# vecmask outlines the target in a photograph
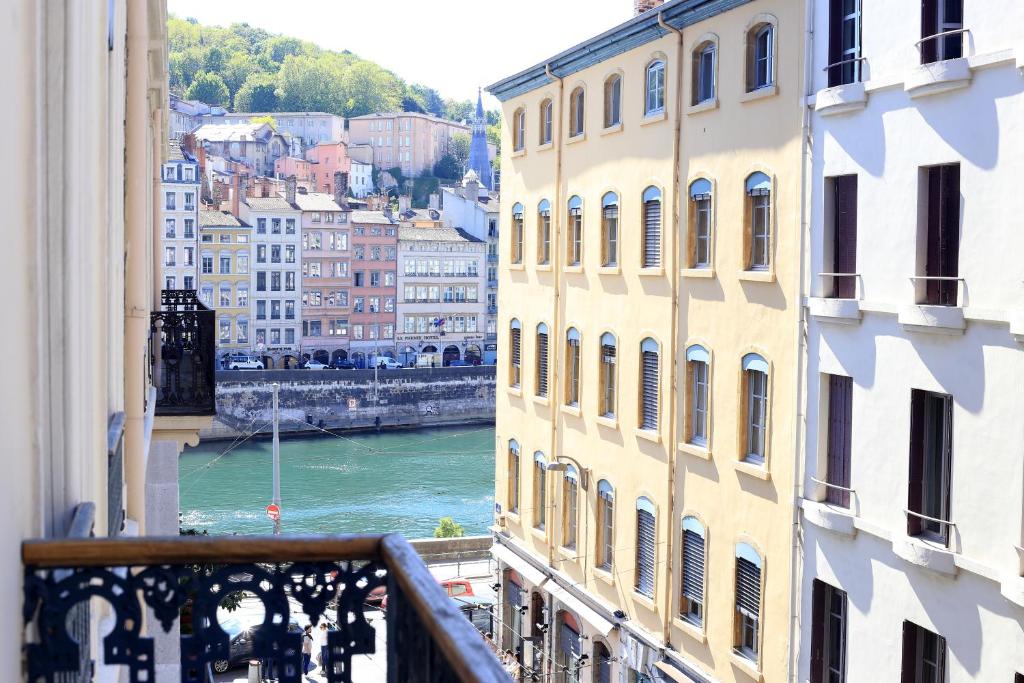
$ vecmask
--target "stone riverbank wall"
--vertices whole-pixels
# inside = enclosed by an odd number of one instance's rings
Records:
[[[222,371],[217,373],[217,414],[210,429],[200,434],[202,439],[233,438],[261,428],[259,433],[269,433],[272,416],[272,383],[278,382],[282,433],[309,432],[320,428],[333,430],[372,429],[378,426],[407,428],[494,421],[495,412],[495,366],[379,370],[376,383],[373,370],[312,370]]]

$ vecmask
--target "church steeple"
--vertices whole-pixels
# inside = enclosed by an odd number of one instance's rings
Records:
[[[486,134],[486,122],[482,102],[482,94],[478,88],[478,97],[475,114],[472,123],[472,135],[468,163],[468,168],[477,174],[480,184],[490,190],[492,187],[492,178]]]

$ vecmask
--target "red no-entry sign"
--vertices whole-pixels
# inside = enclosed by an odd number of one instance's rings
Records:
[[[280,517],[281,510],[279,506],[275,504],[271,504],[266,507],[266,512],[268,517],[272,520],[277,521]]]

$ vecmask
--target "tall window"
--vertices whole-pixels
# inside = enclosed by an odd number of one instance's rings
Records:
[[[925,280],[925,298],[922,303],[935,305],[956,306],[958,302],[958,260],[960,229],[960,202],[959,163],[923,168],[926,177],[927,209],[925,227],[925,276],[932,279]]]
[[[665,99],[665,62],[661,60],[656,60],[649,64],[646,70],[645,115],[650,115],[659,113],[664,111]]]
[[[548,392],[549,334],[547,324],[539,323],[536,329],[536,342],[535,351],[536,355],[535,376],[535,381],[536,395],[539,397],[547,397]]]
[[[857,175],[845,175],[826,179],[826,185],[831,184],[832,198],[832,262],[831,269],[834,275],[830,276],[832,296],[836,298],[854,298],[856,294],[856,270],[857,266],[856,251],[857,225]]]
[[[543,145],[552,143],[553,102],[549,99],[545,99],[540,105],[539,128],[540,135],[539,144]]]
[[[641,342],[640,355],[640,390],[639,395],[640,403],[639,428],[656,431],[658,427],[659,411],[659,350],[657,342],[651,338],[646,338]]]
[[[594,665],[594,683],[612,683],[611,664],[612,658],[609,650],[604,644],[598,641],[594,643],[593,651]]]
[[[826,502],[846,508],[850,508],[850,494],[848,490],[850,486],[852,415],[852,377],[828,374],[828,424],[826,461],[826,481],[838,488],[826,487]]]
[[[745,450],[744,461],[762,466],[765,462],[768,407],[768,363],[758,354],[747,354],[742,361],[746,419]]]
[[[517,203],[513,206],[512,213],[511,250],[511,262],[514,264],[521,264],[523,259],[523,252],[524,210],[522,204]]]
[[[688,383],[687,434],[687,442],[706,448],[708,444],[709,412],[709,379],[710,357],[708,351],[700,345],[692,345],[686,349],[686,356]]]
[[[773,85],[774,59],[774,28],[772,24],[764,23],[754,27],[747,33],[747,92]]]
[[[702,626],[704,610],[705,556],[705,528],[696,517],[688,516],[682,519],[681,566],[681,592],[680,615],[683,619],[697,626]]]
[[[919,46],[922,65],[938,61],[963,57],[963,33],[957,32],[939,37],[934,36],[963,28],[963,0],[922,0],[921,36],[922,40]]]
[[[568,227],[566,235],[566,262],[568,266],[577,266],[581,265],[583,224],[582,220],[582,199],[574,194],[569,200],[568,204],[569,216]]]
[[[829,33],[828,40],[829,50],[828,83],[829,87],[858,82],[861,78],[861,0],[829,0]]]
[[[520,448],[518,442],[513,439],[509,441],[508,452],[508,511],[514,513],[519,513],[520,477]]]
[[[545,199],[538,204],[537,243],[537,261],[538,265],[546,265],[550,263],[551,218],[550,202]]]
[[[615,193],[609,192],[602,197],[602,266],[608,267],[618,265],[619,215],[618,197]]]
[[[517,388],[521,386],[521,323],[516,319],[510,320],[510,333],[509,386]]]
[[[736,547],[736,585],[735,608],[735,638],[734,645],[738,654],[757,663],[759,648],[759,628],[762,585],[762,559],[755,549],[747,543],[738,543]]]
[[[522,151],[525,147],[526,121],[526,116],[525,109],[521,108],[516,110],[513,116],[513,151]]]
[[[709,180],[701,178],[692,182],[689,189],[690,201],[690,222],[692,226],[690,232],[691,240],[689,266],[693,268],[708,268],[711,264],[712,211],[711,207],[712,185]]]
[[[567,406],[578,407],[580,398],[580,375],[581,363],[580,332],[575,328],[570,328],[566,334],[566,350],[565,363],[566,389],[565,402]]]
[[[953,405],[952,396],[913,389],[911,401],[910,461],[908,495],[908,534],[927,537],[943,544],[948,544],[950,511],[950,489],[952,450]]]
[[[692,54],[693,67],[692,96],[691,103],[695,105],[715,100],[715,71],[716,45],[712,40],[699,44]]]
[[[661,198],[661,190],[654,186],[650,186],[644,190],[642,197],[643,203],[642,260],[642,268],[656,268],[661,266],[662,203]]]
[[[765,173],[755,172],[746,179],[746,192],[748,197],[747,218],[748,227],[747,234],[749,247],[748,262],[748,270],[767,270],[770,265],[771,239],[771,180]]]
[[[570,138],[584,134],[585,94],[582,87],[578,87],[572,91],[570,98]]]
[[[946,643],[945,638],[925,628],[908,621],[903,622],[903,643],[902,680],[914,683],[944,683],[945,679]]]
[[[637,528],[636,562],[634,587],[637,592],[649,598],[654,598],[656,555],[656,514],[654,505],[647,497],[639,497],[636,502]]]
[[[622,78],[618,75],[613,75],[606,80],[604,86],[604,127],[609,128],[617,125],[621,123],[621,98]]]
[[[533,481],[534,485],[533,496],[534,510],[533,515],[534,523],[534,527],[541,530],[545,529],[546,519],[546,462],[543,453],[537,451],[534,457],[534,474]]]
[[[812,584],[812,635],[810,683],[846,683],[846,642],[847,596],[845,592],[815,578]]]
[[[562,534],[562,546],[568,549],[576,549],[578,528],[578,504],[579,476],[577,470],[572,465],[568,465],[563,475],[562,508],[564,516]]]
[[[600,381],[599,414],[607,418],[613,418],[616,413],[616,339],[611,333],[603,333],[600,342]]]
[[[605,480],[601,480],[598,485],[597,534],[597,566],[607,571],[611,571],[614,559],[614,541],[613,537],[614,525],[614,491],[610,483]]]

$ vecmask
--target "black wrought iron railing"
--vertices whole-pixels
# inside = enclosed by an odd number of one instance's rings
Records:
[[[386,644],[388,683],[506,683],[510,679],[486,641],[439,585],[408,542],[398,534],[326,537],[202,537],[25,541],[21,550],[25,572],[26,672],[28,681],[56,681],[66,674],[78,675],[83,646],[68,629],[72,611],[99,598],[111,605],[113,628],[101,641],[105,664],[127,666],[131,682],[155,681],[154,638],[143,631],[145,609],[150,608],[156,617],[149,630],[169,632],[177,621],[182,627],[180,658],[182,683],[206,683],[210,668],[223,670],[237,658],[238,632],[221,623],[219,607],[234,596],[261,603],[263,620],[245,631],[245,661],[258,659],[274,669],[280,683],[301,683],[303,661],[301,632],[292,625],[300,614],[314,624],[325,618],[332,625],[327,637],[326,670],[328,683],[352,682],[355,658],[374,653],[382,639]],[[377,587],[386,587],[387,602],[383,625],[376,609],[367,605]]]
[[[152,312],[150,354],[154,386],[157,391],[155,415],[215,415],[215,358],[216,350],[215,327],[215,311],[207,308],[198,298],[194,290],[163,290],[161,294],[161,310]]]

